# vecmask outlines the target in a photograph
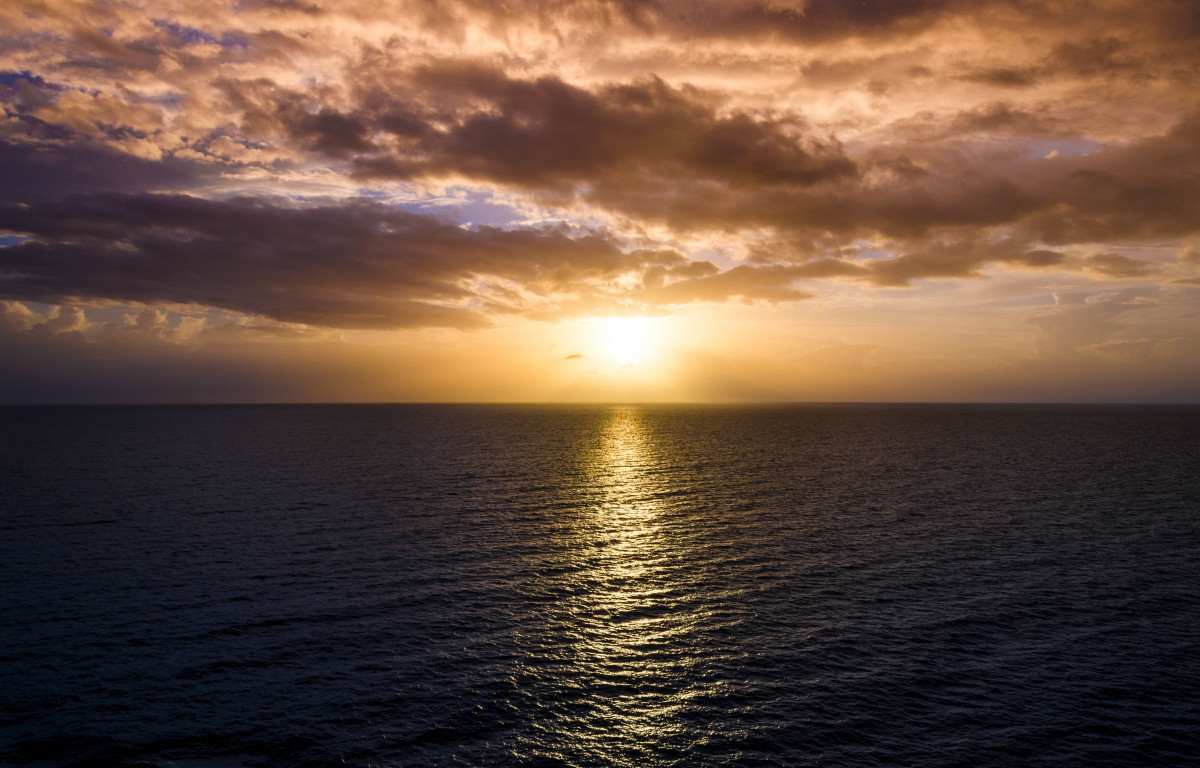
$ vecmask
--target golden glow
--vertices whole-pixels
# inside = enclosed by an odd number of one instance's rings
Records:
[[[566,631],[573,640],[570,657],[577,670],[571,677],[581,697],[578,720],[555,730],[575,733],[571,748],[587,755],[586,763],[619,765],[631,745],[652,748],[672,744],[684,730],[679,715],[686,708],[688,695],[696,692],[690,677],[701,651],[663,653],[674,644],[692,649],[683,639],[710,618],[694,604],[686,584],[679,582],[672,548],[678,546],[664,517],[671,512],[661,497],[673,489],[664,467],[669,459],[658,450],[641,409],[631,406],[614,406],[596,420],[595,438],[579,456],[593,493],[575,520],[575,560],[563,571],[573,581],[565,591]]]
[[[597,358],[617,368],[646,365],[652,362],[660,347],[659,324],[649,317],[608,317],[591,320],[593,338],[591,344]]]
[[[1,175],[0,273],[20,276],[0,283],[0,358],[15,344],[29,362],[0,369],[3,402],[93,401],[506,402],[1076,401],[1195,402],[1200,395],[1200,228],[1194,215],[1200,172],[1194,82],[1176,74],[1200,69],[1187,2],[900,3],[713,0],[642,2],[254,2],[0,2],[0,60],[17,75],[0,99],[15,104],[0,143],[22,170]],[[129,205],[109,206],[111,164],[124,162]],[[1132,206],[1111,186],[1155,203]]]

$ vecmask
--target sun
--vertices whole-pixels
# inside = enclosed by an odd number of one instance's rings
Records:
[[[593,331],[592,345],[597,357],[619,368],[623,367],[644,365],[650,362],[657,345],[657,337],[655,325],[648,317],[608,317],[594,319],[592,323]]]

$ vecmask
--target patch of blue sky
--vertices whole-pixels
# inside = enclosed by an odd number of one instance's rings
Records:
[[[432,192],[425,186],[408,184],[385,184],[378,186],[356,188],[352,194],[390,205],[397,209],[450,221],[466,228],[489,227],[512,230],[534,227],[559,226],[582,233],[607,229],[608,221],[600,217],[564,215],[560,212],[551,212],[518,198],[496,193],[491,189],[469,186],[452,186]]]
[[[854,258],[861,260],[884,260],[893,258],[896,255],[894,251],[871,248],[858,251],[853,254]]]
[[[327,205],[337,199],[325,194],[308,194],[270,188],[264,193],[260,191],[251,193],[263,198],[274,201],[286,201],[304,206],[316,206]],[[226,199],[245,194],[247,190],[234,189],[229,191],[225,194]]]
[[[226,31],[222,35],[218,42],[221,47],[233,50],[244,50],[250,48],[250,39],[239,33]]]
[[[348,197],[369,200],[387,205],[395,209],[427,216],[433,216],[468,227],[489,226],[510,229],[528,225],[528,212],[496,199],[485,191],[456,189],[447,190],[447,194],[431,196],[419,194],[403,186],[388,185],[380,187],[359,187],[349,191]],[[339,195],[294,191],[275,190],[275,195],[300,205],[324,205],[336,198],[346,199],[345,190]],[[243,190],[230,190],[229,195],[236,195]]]
[[[18,245],[31,238],[19,235],[0,235],[0,248],[6,248]]]
[[[395,197],[390,193],[381,189],[363,188],[355,189],[355,195],[361,197],[381,202],[391,202]]]
[[[8,88],[14,87],[17,81],[22,79],[37,83],[42,84],[41,78],[33,74],[27,70],[22,71],[6,70],[0,72],[0,86]]]
[[[469,226],[487,226],[503,228],[518,228],[526,218],[526,214],[511,206],[486,199],[479,199],[446,204],[423,206],[423,212],[445,215],[461,224]]]
[[[143,93],[139,94],[140,98],[147,102],[166,107],[178,107],[182,105],[184,100],[184,95],[179,92],[164,92],[166,93],[156,94],[152,93],[148,94]]]
[[[217,37],[197,28],[189,27],[163,19],[157,19],[153,21],[154,26],[168,33],[180,42],[187,44],[214,44],[230,50],[241,50],[249,47],[249,40],[244,36],[236,32],[226,31]]]
[[[860,249],[854,252],[854,257],[863,260],[871,260],[888,259],[894,257],[895,252],[891,250],[876,248],[867,246]]]
[[[388,202],[402,210],[425,215],[435,215],[468,226],[490,226],[504,228],[518,227],[527,218],[528,213],[511,204],[498,200],[488,191],[472,189],[452,188],[444,195],[424,197],[413,197],[384,189],[362,189],[359,193],[376,200]]]

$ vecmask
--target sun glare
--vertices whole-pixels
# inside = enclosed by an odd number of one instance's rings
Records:
[[[593,344],[596,356],[617,367],[646,365],[650,362],[656,347],[657,341],[654,324],[649,318],[639,317],[610,317],[594,319],[593,324]]]

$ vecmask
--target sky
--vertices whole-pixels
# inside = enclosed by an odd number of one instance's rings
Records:
[[[0,403],[792,401],[1052,402],[1200,402],[1200,5],[1192,0],[504,0],[205,0],[169,2],[5,0],[0,18]]]

